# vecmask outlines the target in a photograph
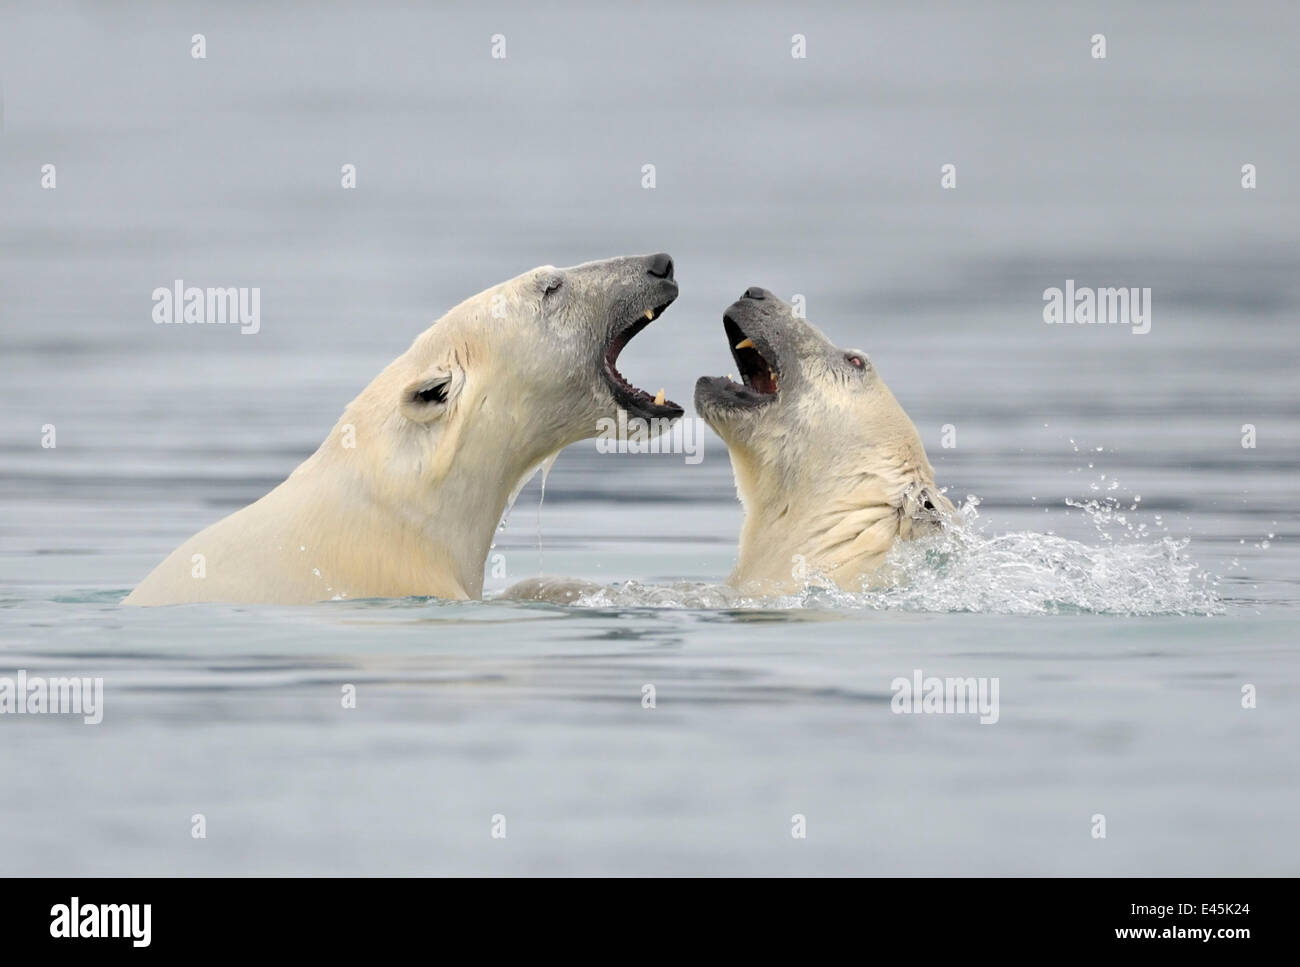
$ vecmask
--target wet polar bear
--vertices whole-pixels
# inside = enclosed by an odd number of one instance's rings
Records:
[[[826,577],[845,590],[859,590],[876,582],[878,570],[893,542],[936,532],[955,517],[952,503],[939,492],[917,430],[862,351],[838,349],[818,329],[794,315],[792,307],[766,290],[753,286],[724,313],[724,329],[742,382],[704,376],[696,383],[695,409],[727,444],[744,515],[737,565],[728,583],[756,593],[780,593],[799,589],[807,581]]]
[[[133,606],[208,601],[292,604],[339,598],[424,596],[460,599],[481,597],[485,559],[500,518],[513,494],[540,464],[567,445],[597,435],[601,418],[615,416],[619,408],[646,420],[681,417],[680,406],[629,385],[614,366],[620,351],[639,330],[659,316],[678,296],[670,256],[659,254],[592,262],[565,269],[543,266],[485,291],[455,307],[421,335],[350,403],[322,446],[269,494],[197,534],[170,554],[123,602]]]

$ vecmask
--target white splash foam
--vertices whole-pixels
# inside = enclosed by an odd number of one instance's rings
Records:
[[[1082,510],[1098,528],[1102,544],[1094,546],[1048,533],[1018,532],[986,536],[978,519],[978,499],[970,497],[962,508],[963,525],[936,537],[897,544],[885,561],[890,585],[857,593],[811,585],[798,594],[764,597],[748,596],[724,585],[683,582],[666,585],[647,585],[634,581],[584,592],[572,606],[589,608],[776,609],[800,608],[1013,614],[1209,615],[1225,610],[1215,591],[1217,580],[1194,563],[1187,554],[1188,541],[1150,535],[1145,524],[1131,524],[1117,499],[1083,502],[1066,501],[1069,506]],[[1113,529],[1122,528],[1126,539],[1116,541]]]

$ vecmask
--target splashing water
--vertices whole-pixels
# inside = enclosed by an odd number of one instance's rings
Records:
[[[1217,579],[1201,569],[1186,555],[1188,541],[1163,536],[1151,541],[1145,524],[1130,524],[1116,499],[1066,503],[1083,511],[1102,534],[1102,544],[1094,546],[1048,533],[1016,532],[987,537],[978,519],[978,499],[970,496],[961,509],[963,524],[935,537],[897,544],[888,555],[882,573],[889,585],[855,593],[812,584],[797,594],[757,597],[724,585],[683,582],[655,587],[633,581],[614,586],[585,585],[571,599],[573,606],[593,608],[628,607],[704,609],[788,609],[795,608],[1020,614],[1213,615],[1225,610],[1216,592]],[[1122,527],[1130,540],[1116,541],[1111,530]]]
[[[540,470],[542,474],[542,492],[543,500],[546,480],[559,455],[559,450],[544,459],[524,473],[508,496],[507,501],[500,520],[497,525],[497,532],[504,532],[517,499],[523,489]],[[539,536],[539,550],[540,548],[540,518],[541,506],[539,502],[538,518]],[[495,548],[495,539],[491,546]]]
[[[1087,613],[1133,615],[1222,613],[1223,607],[1215,591],[1216,580],[1197,566],[1187,554],[1188,541],[1165,536],[1149,540],[1144,524],[1133,528],[1111,502],[1066,503],[1083,510],[1101,533],[1102,543],[1095,546],[1049,533],[1019,532],[987,536],[977,524],[977,501],[969,500],[962,510],[967,524],[935,538],[896,545],[886,561],[896,582],[890,587],[866,593],[867,606],[932,611],[962,611],[1013,614]],[[1109,529],[1115,524],[1124,527],[1131,540],[1117,541]]]

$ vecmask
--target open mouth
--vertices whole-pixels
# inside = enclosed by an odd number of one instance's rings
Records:
[[[627,411],[631,415],[646,418],[680,418],[684,412],[681,406],[665,397],[663,388],[653,395],[629,382],[618,370],[616,364],[619,354],[633,337],[663,313],[676,300],[675,294],[664,302],[644,311],[642,315],[622,327],[614,336],[606,350],[604,357],[604,375],[618,406]]]
[[[766,404],[776,399],[779,391],[780,373],[775,352],[758,332],[747,333],[729,313],[723,320],[728,344],[740,376],[740,382],[727,378],[713,378],[702,381],[711,384],[712,395],[733,406],[751,407]]]
[[[763,354],[753,338],[745,333],[741,327],[730,317],[724,317],[724,325],[731,350],[741,376],[744,386],[756,393],[766,396],[774,396],[779,390],[777,373],[774,362],[770,362]]]

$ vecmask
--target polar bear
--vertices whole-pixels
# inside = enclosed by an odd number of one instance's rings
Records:
[[[695,409],[727,445],[745,514],[737,563],[729,584],[760,593],[780,593],[798,589],[811,579],[826,578],[847,591],[867,587],[894,542],[937,532],[956,517],[952,503],[940,493],[916,429],[863,352],[835,347],[819,330],[794,314],[793,307],[763,288],[752,287],[724,313],[724,330],[742,382],[703,376],[695,386]]]
[[[194,602],[305,603],[327,599],[420,596],[460,599],[481,597],[484,565],[498,523],[509,501],[536,468],[568,444],[597,435],[602,421],[623,409],[660,427],[682,415],[681,406],[630,385],[614,365],[623,346],[677,298],[672,259],[663,253],[590,262],[570,268],[540,267],[485,291],[455,307],[421,335],[351,402],[321,447],[269,494],[193,536],[163,561],[123,602],[131,606]]]

